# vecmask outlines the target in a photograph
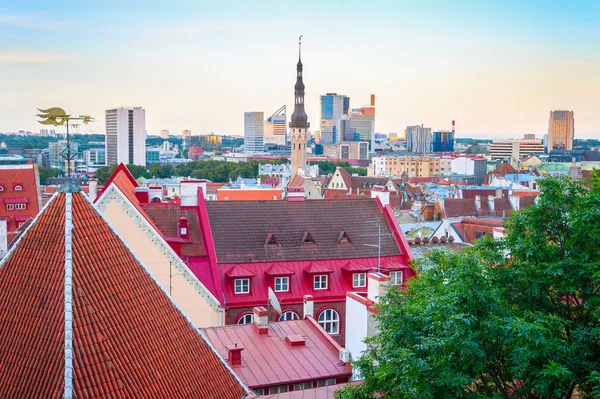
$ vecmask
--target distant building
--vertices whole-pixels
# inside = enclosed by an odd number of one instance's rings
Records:
[[[146,161],[147,165],[150,165],[154,163],[160,163],[160,150],[157,148],[148,147],[146,150]]]
[[[407,150],[413,153],[428,153],[432,151],[432,137],[431,128],[424,128],[423,125],[416,125],[412,126],[407,126],[406,132],[406,136]]]
[[[286,145],[287,141],[287,135],[286,131],[287,127],[287,123],[286,106],[284,105],[272,115],[264,121],[264,143],[269,144]]]
[[[451,173],[460,176],[473,176],[473,184],[479,185],[483,184],[485,176],[487,172],[487,161],[484,157],[460,156],[451,160]]]
[[[436,131],[438,132],[433,132],[432,149],[433,152],[454,152],[454,142],[455,138],[454,136],[454,132],[448,131]]]
[[[574,116],[573,111],[558,110],[556,111],[551,111],[550,114],[548,134],[548,144],[547,149],[549,153],[552,149],[566,150],[573,150],[574,128]]]
[[[347,123],[348,128],[344,128],[344,135],[347,141],[365,141],[370,143],[370,151],[374,151],[375,139],[375,95],[371,95],[371,101],[370,105],[363,106],[359,108],[352,109],[349,122]],[[353,140],[349,140],[352,136]]]
[[[328,158],[333,158],[341,160],[369,160],[369,142],[342,142],[337,144],[327,144],[323,145],[323,154]]]
[[[199,160],[202,156],[203,150],[201,147],[195,146],[191,146],[188,150],[188,159],[193,160]]]
[[[64,171],[66,170],[66,158],[65,158],[67,151],[67,140],[60,140],[58,141],[49,143],[49,157],[50,167],[60,169]],[[78,154],[79,148],[78,143],[71,140],[70,145],[71,154],[74,155]]]
[[[141,107],[118,107],[120,108],[105,110],[106,126],[106,161],[108,165],[113,164],[132,164],[146,166],[146,143],[145,110]]]
[[[283,190],[280,188],[275,188],[268,184],[263,184],[260,179],[252,179],[238,178],[237,180],[224,185],[217,190],[217,198],[219,201],[238,200],[248,201],[259,200],[277,200],[281,198]]]
[[[165,129],[161,130],[161,132],[160,137],[164,139],[168,139],[169,137],[169,131]]]
[[[182,138],[185,139],[189,139],[191,136],[191,130],[183,130],[182,133]]]
[[[190,145],[194,146],[198,146],[203,149],[203,151],[213,152],[217,151],[221,151],[222,147],[222,137],[218,135],[211,134],[209,135],[192,136],[190,140]]]
[[[347,115],[349,110],[349,97],[345,95],[339,95],[336,93],[329,93],[320,96],[320,121],[321,143],[324,144],[331,144],[340,142],[343,138],[338,130],[338,121],[341,119],[342,115]]]
[[[508,159],[511,164],[515,165],[526,156],[530,155],[543,154],[544,152],[544,147],[542,141],[538,139],[523,139],[519,140],[507,139],[494,139],[490,147],[490,152],[492,161],[501,161]]]
[[[87,169],[89,169],[85,171],[93,172],[98,168],[106,165],[106,148],[96,148],[94,149],[90,149],[83,151],[83,158]]]
[[[244,112],[244,152],[249,154],[260,153],[264,151],[264,127],[263,123],[264,117],[264,112]]]

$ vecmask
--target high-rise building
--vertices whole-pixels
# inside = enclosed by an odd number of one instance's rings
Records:
[[[244,152],[250,154],[259,153],[264,151],[264,127],[263,123],[264,119],[264,112],[244,112]]]
[[[407,150],[414,153],[428,153],[432,151],[432,137],[431,128],[424,128],[423,125],[417,125],[413,126],[407,126],[406,133],[406,140]]]
[[[182,133],[182,138],[185,139],[189,139],[191,136],[191,130],[183,130]]]
[[[536,155],[543,154],[544,147],[541,139],[523,139],[519,140],[507,139],[494,139],[490,147],[490,153],[492,161],[501,161],[508,160],[513,166],[517,166],[519,161],[526,156],[531,154]]]
[[[169,131],[165,129],[161,130],[161,132],[160,137],[164,139],[168,139],[169,137]]]
[[[574,116],[573,111],[559,110],[550,112],[548,135],[548,144],[547,149],[549,153],[552,149],[573,150],[574,128]]]
[[[442,130],[442,131],[433,132],[432,149],[433,152],[454,152],[454,132]]]
[[[67,152],[67,140],[60,140],[58,141],[49,143],[48,147],[49,149],[49,159],[50,167],[60,169],[66,172],[67,168],[66,158]],[[71,156],[76,158],[80,158],[79,149],[78,143],[71,140],[69,143]]]
[[[264,144],[270,144],[284,145],[287,143],[286,124],[287,126],[286,106],[284,105],[279,109],[272,115],[264,121]]]
[[[308,131],[309,125],[308,118],[304,108],[305,86],[303,82],[303,75],[302,77],[303,66],[301,60],[301,41],[299,44],[299,59],[297,65],[297,77],[294,94],[295,98],[295,107],[291,119],[290,125],[291,157],[291,173],[293,177],[297,173],[299,169],[306,170],[306,144],[310,139],[310,135]]]
[[[347,115],[349,110],[349,97],[345,95],[339,95],[336,93],[329,93],[320,96],[320,103],[321,117],[320,121],[321,143],[324,144],[328,144],[337,143],[344,139],[338,130],[338,122],[343,115]]]
[[[120,107],[105,111],[106,127],[106,161],[108,165],[122,163],[146,166],[146,145],[145,110],[141,107]]]
[[[192,136],[190,140],[190,146],[199,146],[205,152],[207,151],[212,152],[217,151],[221,151],[222,147],[222,137],[214,134],[206,135]]]

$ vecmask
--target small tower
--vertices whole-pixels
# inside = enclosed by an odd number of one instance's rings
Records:
[[[297,65],[297,78],[295,86],[295,104],[294,111],[291,117],[290,128],[291,160],[291,173],[293,177],[300,169],[306,170],[306,143],[310,140],[310,135],[308,129],[310,125],[307,120],[307,115],[304,108],[304,91],[305,87],[303,81],[302,74],[303,66],[301,60],[301,40],[302,36],[299,37],[299,59]]]

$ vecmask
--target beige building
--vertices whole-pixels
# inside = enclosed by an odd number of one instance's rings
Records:
[[[340,143],[323,145],[323,153],[325,157],[343,160],[350,160],[348,159],[356,160],[361,159],[365,160],[369,158],[369,142],[344,142]]]
[[[548,131],[548,153],[553,149],[573,150],[574,126],[574,116],[573,111],[559,110],[550,112],[549,126]]]
[[[512,165],[516,165],[520,160],[529,155],[534,154],[544,154],[544,146],[541,139],[521,139],[517,140],[513,139],[495,139],[490,146],[490,150],[491,160],[494,161],[508,159]]]
[[[447,175],[451,173],[451,157],[435,157],[425,156],[419,157],[407,155],[406,156],[396,157],[385,156],[372,158],[372,165],[368,173],[375,176],[400,177],[403,173],[407,173],[409,177],[430,177],[434,176]]]
[[[162,235],[140,205],[136,195],[143,193],[148,194],[148,188],[138,187],[133,178],[124,166],[120,165],[107,185],[96,200],[95,205],[133,253],[138,257],[162,287],[172,298],[177,305],[191,320],[198,327],[210,327],[224,324],[224,311],[219,301],[202,283],[164,239]],[[94,194],[90,192],[90,197],[94,199]]]

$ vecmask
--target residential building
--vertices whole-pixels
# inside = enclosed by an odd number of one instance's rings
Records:
[[[122,239],[73,182],[68,181],[24,231],[0,264],[0,302],[5,310],[0,321],[0,350],[5,360],[0,370],[0,398],[65,397],[105,397],[176,398],[189,397],[239,399],[245,398],[250,392],[187,317],[158,284],[152,272],[132,253]]]
[[[287,392],[294,392],[348,382],[352,374],[352,368],[349,363],[349,357],[344,355],[348,352],[329,337],[327,333],[312,316],[309,310],[303,311],[304,318],[300,319],[294,311],[284,309],[277,323],[269,323],[269,311],[263,307],[255,307],[251,316],[252,322],[248,324],[229,325],[202,329],[203,333],[215,348],[221,357],[228,360],[229,365],[245,384],[258,395],[270,395]],[[314,304],[308,295],[304,307],[314,309]]]
[[[549,126],[548,131],[548,140],[547,151],[549,152],[554,149],[565,150],[573,150],[574,128],[574,115],[573,111],[559,110],[550,112]]]
[[[492,161],[503,161],[507,159],[513,166],[517,166],[520,160],[529,155],[538,155],[544,153],[544,147],[541,139],[520,139],[516,140],[512,139],[494,139],[490,147],[490,153]]]
[[[374,176],[400,177],[405,173],[410,177],[427,177],[443,175],[448,175],[451,170],[450,163],[453,158],[450,157],[416,156],[407,155],[403,156],[378,156],[372,158],[372,168]]]
[[[289,179],[291,176],[291,164],[259,164],[258,176],[268,176],[281,178],[285,178]]]
[[[348,129],[344,128],[344,137],[354,137],[354,141],[365,141],[370,143],[370,151],[373,152],[375,144],[375,95],[371,95],[371,101],[370,105],[363,106],[359,108],[352,109],[348,126]]]
[[[105,111],[106,125],[106,162],[108,165],[124,163],[146,166],[146,144],[145,111],[142,107],[120,107]]]
[[[303,195],[305,199],[323,199],[322,177],[312,177],[303,173],[299,172],[291,178],[286,189],[286,197]],[[293,193],[302,193],[300,194],[291,194]]]
[[[299,59],[297,64],[296,79],[296,83],[294,89],[294,111],[291,117],[290,128],[290,140],[292,148],[291,153],[291,174],[295,175],[299,169],[305,170],[306,166],[306,154],[307,152],[306,145],[310,138],[308,117],[305,111],[304,105],[305,95],[305,86],[303,82],[303,65],[301,61],[301,43],[299,46]]]
[[[433,132],[432,139],[432,152],[454,152],[454,132],[441,130],[441,131]]]
[[[329,144],[338,143],[343,140],[338,129],[338,122],[343,115],[347,115],[349,111],[349,97],[345,95],[339,95],[336,93],[329,93],[320,96],[320,124],[321,144]]]
[[[473,176],[473,184],[478,185],[483,184],[485,176],[487,172],[487,161],[485,158],[476,156],[459,156],[452,159],[450,169],[451,173],[460,176]]]
[[[369,160],[369,142],[342,142],[335,144],[327,144],[323,145],[323,155],[328,158],[333,158],[339,160]]]
[[[163,129],[162,131],[161,129],[160,137],[163,139],[168,139],[169,137],[169,131],[165,129]]]
[[[287,145],[287,123],[286,106],[284,105],[272,115],[264,121],[264,143],[268,144]]]
[[[147,147],[146,150],[146,162],[147,166],[148,166],[154,163],[160,163],[161,158],[160,157],[160,150],[159,148]]]
[[[0,198],[2,202],[2,206],[0,206],[0,219],[5,221],[5,230],[0,238],[0,250],[12,241],[15,235],[16,230],[22,226],[27,221],[34,218],[42,208],[42,202],[39,177],[37,165],[30,163],[22,165],[4,165],[0,166]]]
[[[186,130],[188,129],[184,130],[183,129],[181,136],[184,140],[186,140],[190,138],[192,133],[191,134],[191,130]]]
[[[229,183],[222,186],[217,190],[217,199],[222,201],[237,200],[247,201],[256,200],[277,200],[281,198],[283,192],[283,188],[275,188],[268,184],[261,183],[261,179],[247,179],[239,177],[236,181],[230,181]]]
[[[264,117],[264,112],[244,112],[244,152],[248,154],[260,153],[264,152],[264,127],[263,123]]]
[[[222,147],[222,137],[218,135],[211,134],[209,135],[192,136],[190,140],[190,145],[198,146],[203,149],[203,151],[213,152],[217,151],[221,151]]]
[[[200,159],[202,157],[203,151],[202,147],[196,146],[191,146],[188,150],[188,159],[196,161]]]
[[[413,153],[423,154],[424,153],[430,153],[432,150],[432,137],[431,128],[424,128],[423,125],[417,125],[413,126],[407,126],[406,131],[406,136],[407,150]]]
[[[60,140],[56,142],[52,142],[48,144],[49,151],[49,155],[50,167],[60,169],[66,172],[66,168],[67,140]],[[78,156],[79,150],[78,143],[74,142],[71,140],[69,144],[70,146],[70,151],[73,156]]]
[[[106,148],[94,148],[83,151],[83,159],[86,166],[87,172],[95,172],[98,168],[106,165]]]

